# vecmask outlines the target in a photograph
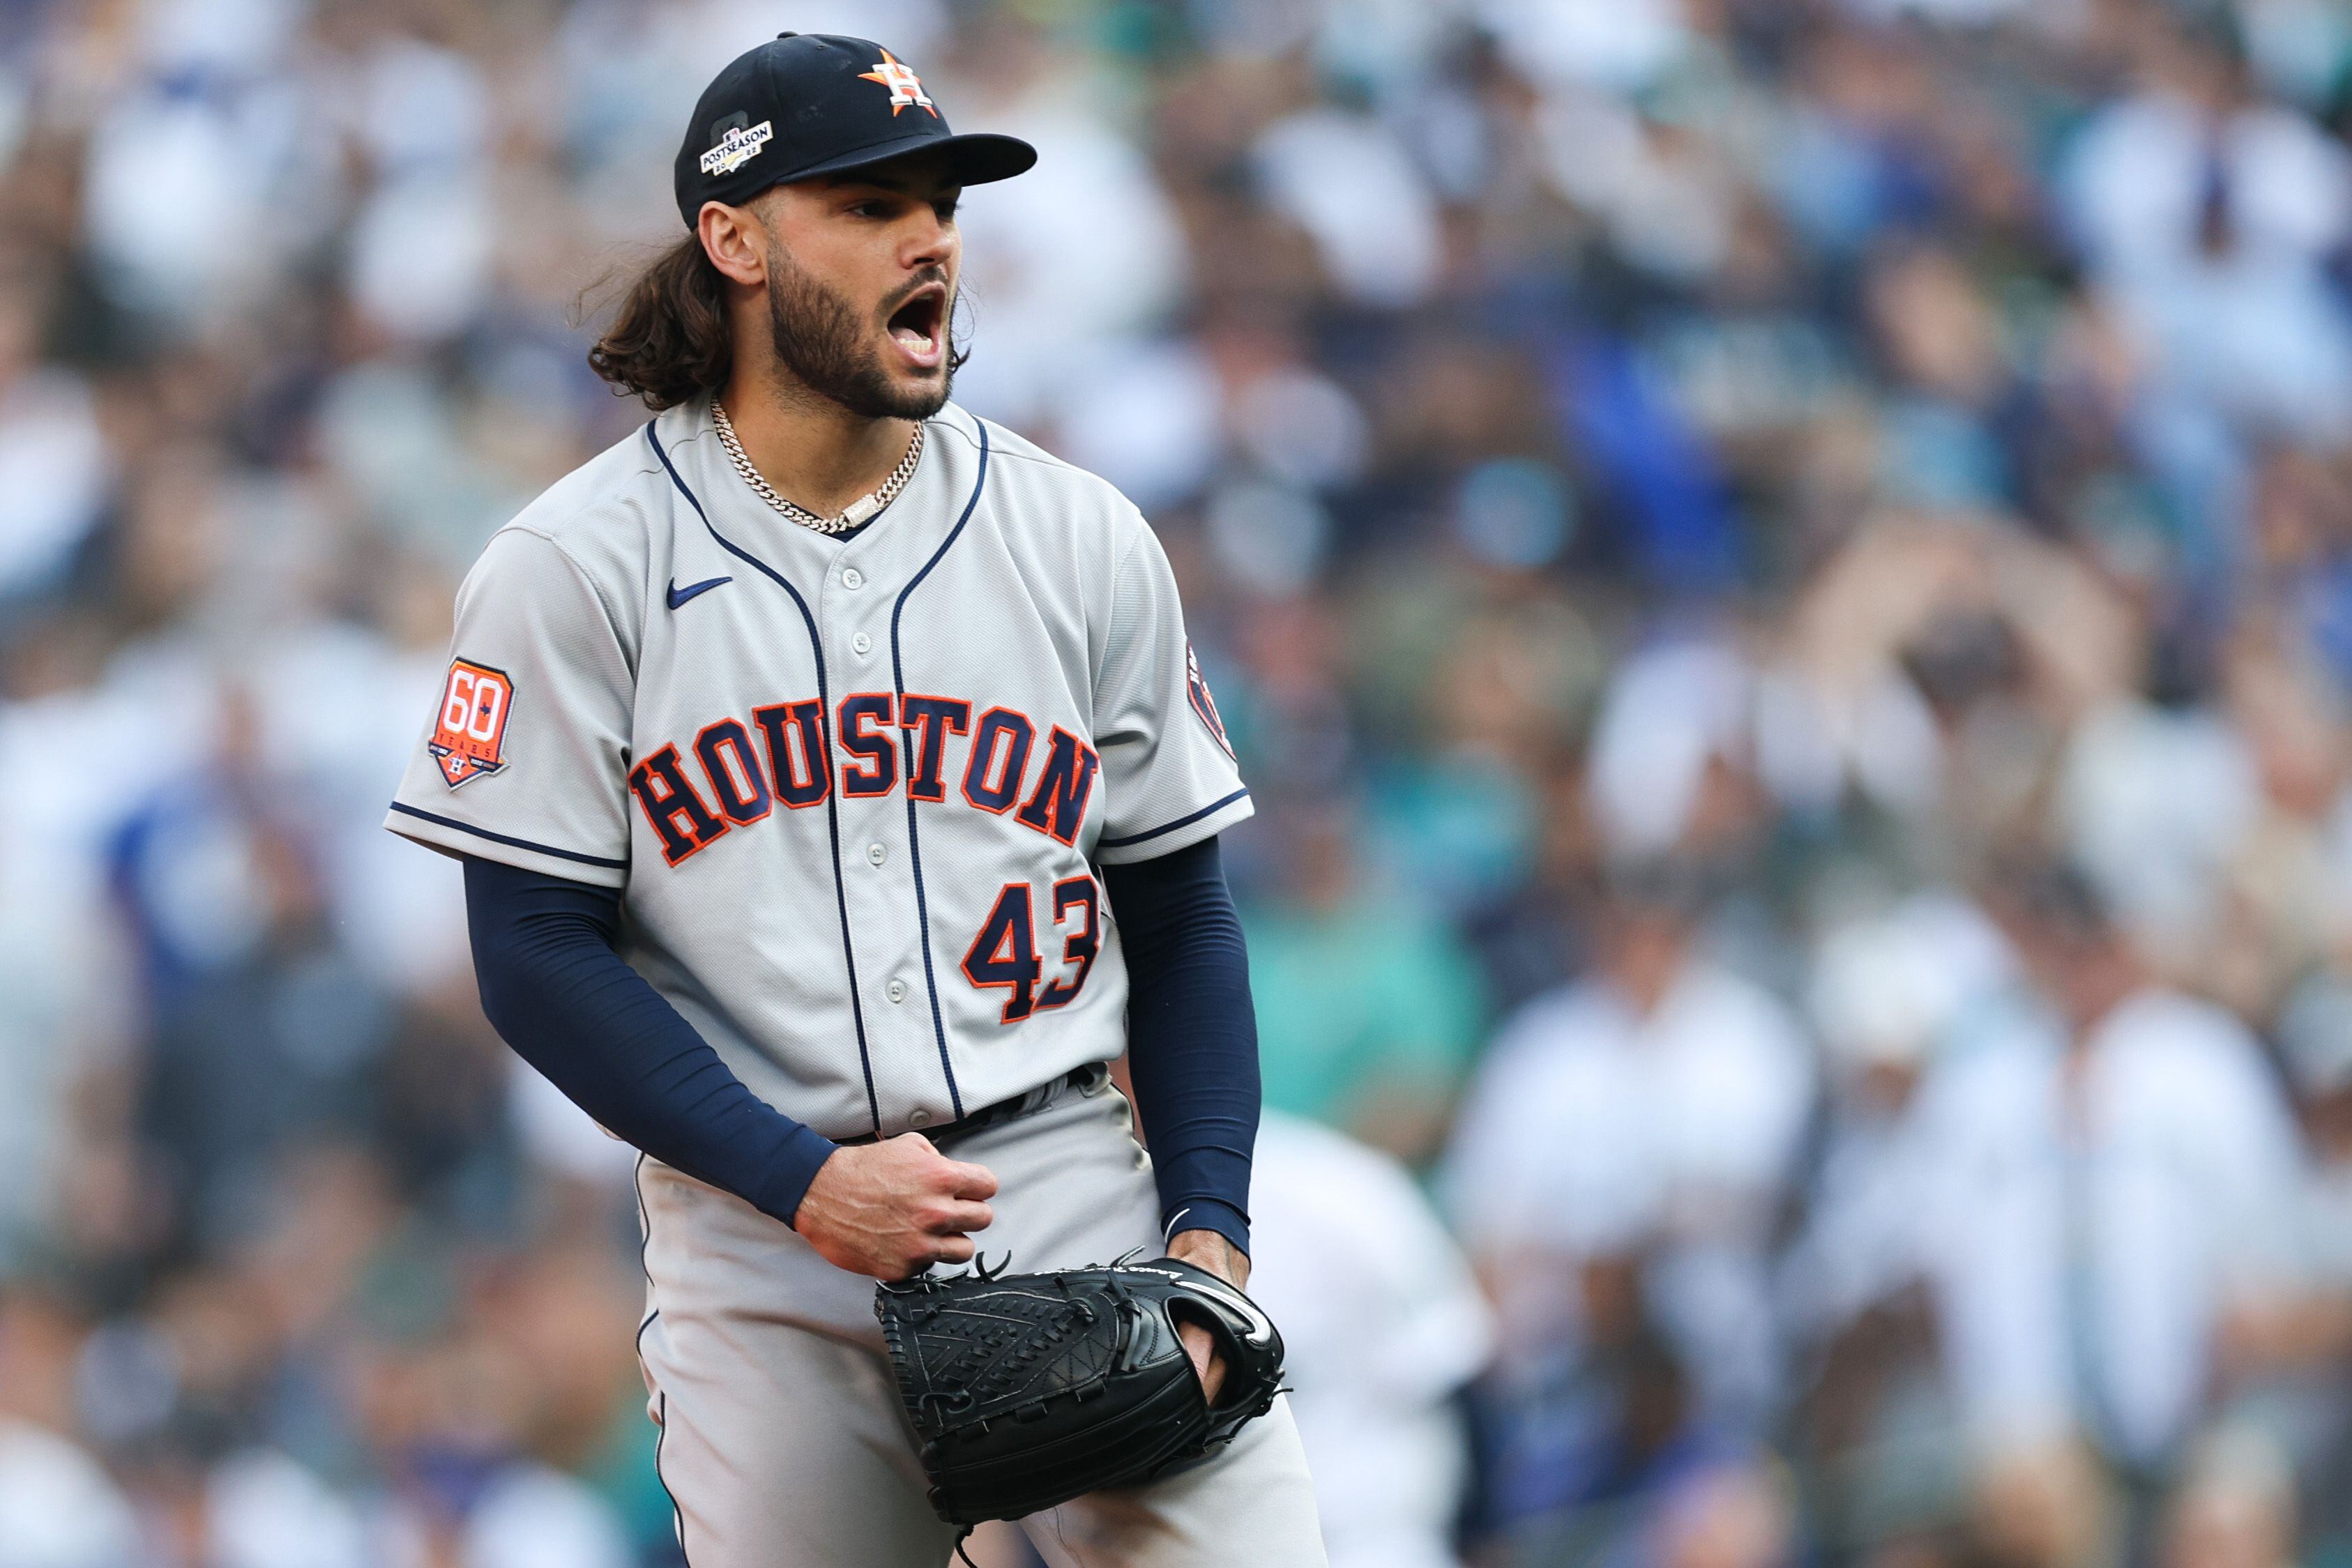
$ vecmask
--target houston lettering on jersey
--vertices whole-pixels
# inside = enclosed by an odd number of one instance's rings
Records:
[[[967,803],[1067,844],[1076,843],[1099,768],[1098,753],[1058,724],[1043,736],[1027,715],[997,706],[977,714],[968,699],[871,691],[843,695],[831,714],[814,697],[757,707],[746,720],[728,716],[704,727],[685,750],[671,743],[642,758],[628,775],[628,787],[658,839],[667,862],[677,866],[736,827],[762,821],[777,807],[802,810],[823,803],[836,788],[845,799],[883,797],[902,787],[916,801],[946,802],[951,782]]]

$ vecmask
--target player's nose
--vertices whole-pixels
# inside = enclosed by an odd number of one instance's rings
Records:
[[[936,212],[927,206],[919,206],[917,214],[911,221],[902,252],[902,264],[911,269],[946,265],[956,254],[960,242],[953,224],[941,220]]]

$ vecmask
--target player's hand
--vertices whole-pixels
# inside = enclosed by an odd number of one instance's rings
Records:
[[[1250,1259],[1221,1233],[1204,1228],[1181,1232],[1171,1241],[1167,1255],[1208,1271],[1239,1290],[1245,1287],[1250,1267]],[[1180,1323],[1178,1333],[1201,1380],[1207,1401],[1213,1406],[1225,1379],[1225,1366],[1216,1354],[1214,1335],[1198,1323]]]
[[[904,1280],[934,1262],[964,1262],[973,1258],[974,1245],[968,1234],[987,1228],[993,1218],[986,1200],[996,1194],[998,1183],[987,1167],[948,1159],[921,1134],[910,1132],[878,1143],[838,1148],[821,1166],[793,1217],[793,1228],[828,1261],[844,1270],[884,1280]]]

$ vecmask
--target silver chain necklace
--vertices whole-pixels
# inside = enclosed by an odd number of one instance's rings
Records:
[[[829,519],[782,497],[761,475],[742,447],[722,403],[714,398],[710,406],[715,427],[730,462],[748,486],[774,510],[793,521],[820,534],[840,535],[864,524],[894,500],[916,471],[925,443],[925,426],[918,421],[905,455],[881,486]]]

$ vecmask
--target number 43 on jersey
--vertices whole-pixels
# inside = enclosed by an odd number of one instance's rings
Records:
[[[1062,1007],[1078,996],[1099,950],[1099,893],[1091,873],[1057,881],[1050,889],[1051,926],[1062,938],[1059,974],[1040,988],[1045,967],[1039,955],[1033,885],[1022,881],[1004,885],[960,967],[971,984],[982,988],[1003,988],[1009,992],[1000,1014],[1002,1023],[1016,1023],[1035,1012]]]

